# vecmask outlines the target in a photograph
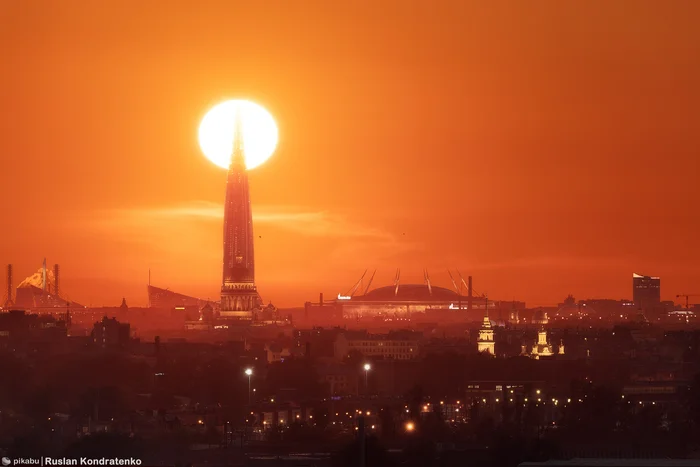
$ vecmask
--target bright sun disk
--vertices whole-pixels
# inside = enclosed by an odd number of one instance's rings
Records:
[[[200,147],[205,156],[217,166],[228,169],[230,164],[233,147],[234,131],[236,124],[236,114],[240,114],[246,167],[248,171],[262,164],[274,153],[278,140],[278,132],[276,124],[271,114],[262,106],[246,100],[228,100],[217,105],[210,109],[201,121],[198,136]]]

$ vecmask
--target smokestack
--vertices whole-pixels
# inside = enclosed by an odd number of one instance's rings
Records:
[[[305,357],[308,359],[312,358],[311,357],[311,346],[310,342],[307,341],[305,345]]]
[[[323,293],[320,293],[319,302],[320,306],[322,307],[324,303],[323,297]]]
[[[472,276],[468,276],[468,300],[467,307],[468,311],[472,311],[472,299],[473,295],[472,282]]]
[[[13,285],[13,268],[12,264],[8,264],[7,267],[7,305],[11,305],[12,304],[13,292],[12,293]]]
[[[54,268],[54,283],[55,281],[54,288],[54,295],[59,296],[59,265],[55,263]]]
[[[44,258],[42,268],[42,289],[45,293],[47,290],[47,273],[46,258]]]

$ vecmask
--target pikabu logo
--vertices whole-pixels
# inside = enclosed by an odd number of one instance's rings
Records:
[[[141,459],[129,458],[100,458],[96,459],[86,458],[77,458],[73,459],[69,458],[51,458],[47,457],[43,459],[42,467],[51,466],[132,466],[141,466],[142,462]]]

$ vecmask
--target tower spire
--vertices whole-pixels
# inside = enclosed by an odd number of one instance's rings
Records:
[[[254,253],[252,215],[248,182],[245,161],[241,108],[235,108],[235,115],[231,159],[227,178],[226,195],[224,213],[224,247],[223,278],[221,292],[221,317],[228,318],[251,320],[253,316],[253,310],[259,306],[260,299],[254,282]]]
[[[231,168],[245,166],[245,160],[244,147],[242,123],[240,108],[236,109],[234,124],[233,147],[231,162]]]

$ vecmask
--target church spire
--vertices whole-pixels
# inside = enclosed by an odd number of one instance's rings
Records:
[[[236,109],[234,124],[233,147],[230,168],[237,168],[242,166],[245,167],[245,160],[243,136],[242,121],[240,109]]]

